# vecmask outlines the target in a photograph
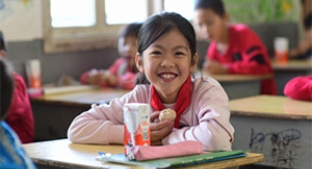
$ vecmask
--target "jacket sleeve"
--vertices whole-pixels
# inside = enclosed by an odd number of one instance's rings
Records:
[[[193,99],[192,103],[197,105],[192,110],[196,117],[200,121],[198,125],[186,127],[180,129],[176,129],[170,134],[165,138],[161,141],[164,145],[171,144],[187,140],[193,140],[200,141],[203,145],[203,151],[210,151],[231,150],[231,146],[234,138],[233,139],[234,130],[230,122],[230,113],[228,105],[228,98],[226,94],[222,88],[218,83],[214,81],[215,85],[208,87],[201,87],[198,92],[198,96],[191,98]],[[203,82],[203,86],[204,85],[209,82]]]
[[[96,105],[92,105],[90,109],[77,116],[73,121],[70,126],[68,130],[67,135],[70,141],[77,143],[107,144],[123,144],[123,137],[124,133],[123,122],[123,105],[129,102],[138,102],[135,96],[137,92],[133,90],[120,98],[113,99],[109,104]]]
[[[245,29],[241,30],[237,36],[237,43],[240,43],[238,49],[233,49],[236,51],[233,55],[234,61],[233,63],[228,63],[227,65],[229,74],[261,74],[272,73],[272,70],[269,56],[266,48],[256,33],[255,33],[250,29],[246,27]]]
[[[302,100],[312,101],[312,76],[299,76],[292,79],[285,85],[284,90],[284,94],[289,97],[293,99]]]

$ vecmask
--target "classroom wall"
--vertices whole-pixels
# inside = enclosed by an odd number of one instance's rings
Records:
[[[37,39],[29,41],[8,42],[8,57],[11,61],[16,71],[22,75],[26,80],[25,61],[33,59],[39,59],[41,62],[42,80],[43,84],[55,82],[59,78],[63,75],[70,76],[78,80],[80,75],[84,72],[93,68],[108,68],[118,57],[117,50],[114,48],[108,48],[100,50],[87,51],[83,52],[73,52],[63,53],[47,54],[43,52],[43,39]]]
[[[72,52],[48,54],[43,52],[42,18],[42,5],[40,0],[16,1],[3,0],[0,4],[0,30],[2,30],[8,42],[8,57],[11,61],[16,71],[26,78],[25,67],[25,61],[33,59],[38,59],[41,61],[42,73],[42,80],[44,84],[53,82],[63,75],[68,75],[78,79],[81,74],[82,73],[92,68],[107,68],[118,58],[118,54],[116,48],[106,48],[101,50],[97,50],[81,52]],[[298,28],[296,23],[274,23],[270,24],[263,24],[251,25],[251,28],[257,32],[268,48],[269,53],[273,55],[273,40],[275,36],[285,36],[289,38],[291,48],[292,47],[296,46],[298,39]],[[202,62],[205,56],[208,43],[204,41],[199,41],[197,49]]]
[[[8,58],[13,64],[15,70],[19,73],[26,79],[25,66],[25,61],[33,59],[38,59],[41,61],[42,75],[42,80],[44,84],[53,82],[63,75],[68,75],[78,79],[81,73],[92,68],[108,68],[118,56],[116,49],[112,48],[82,52],[73,52],[61,53],[47,54],[43,52],[43,37],[42,33],[43,31],[42,24],[43,26],[42,15],[42,0],[13,1],[5,0],[0,1],[0,30],[4,33],[8,46],[7,50]]]

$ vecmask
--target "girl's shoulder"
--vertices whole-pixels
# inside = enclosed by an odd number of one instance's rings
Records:
[[[201,78],[194,79],[193,82],[193,91],[196,92],[196,91],[201,92],[214,89],[220,89],[224,90],[223,89],[220,83],[216,80],[210,77],[199,77]]]
[[[134,89],[131,91],[131,95],[136,98],[136,100],[140,101],[143,100],[143,101],[148,99],[150,96],[151,90],[151,86],[148,84],[137,84],[139,85],[135,85]]]
[[[201,78],[196,79],[193,81],[193,85],[192,96],[194,100],[198,100],[195,102],[200,102],[200,100],[206,100],[207,103],[207,99],[210,98],[210,97],[217,98],[224,100],[228,100],[228,97],[225,91],[221,85],[218,81],[210,77],[203,77]]]

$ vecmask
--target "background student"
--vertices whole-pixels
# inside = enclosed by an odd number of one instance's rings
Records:
[[[160,13],[152,16],[144,23],[139,33],[138,48],[138,52],[135,57],[136,66],[141,73],[145,75],[148,80],[151,84],[144,84],[138,85],[129,93],[120,98],[113,99],[109,104],[93,105],[91,109],[81,114],[74,119],[68,130],[68,137],[72,142],[83,143],[108,144],[123,144],[124,141],[123,132],[124,134],[123,107],[126,103],[145,103],[150,104],[152,108],[150,130],[151,128],[151,140],[153,145],[166,145],[189,140],[196,140],[202,143],[204,150],[212,151],[221,150],[231,150],[231,146],[233,139],[234,130],[230,122],[230,113],[228,105],[228,98],[225,92],[219,83],[213,79],[209,78],[200,78],[192,81],[191,75],[195,70],[197,66],[198,56],[196,52],[196,41],[194,29],[188,21],[180,15],[175,13]],[[160,122],[158,119],[159,111],[169,107],[177,112],[177,118],[173,121],[167,121]]]
[[[271,74],[273,73],[266,47],[263,44],[260,38],[250,28],[243,24],[228,24],[229,17],[225,10],[223,2],[220,0],[195,0],[195,13],[194,22],[204,37],[211,42],[207,51],[207,59],[204,65],[205,70],[212,74],[252,74],[256,75],[265,74]],[[276,84],[273,78],[261,81],[261,94],[271,94],[273,95],[277,94]]]
[[[312,76],[310,75],[306,75],[308,76],[300,76],[293,78],[289,81],[287,83],[284,88],[284,92],[285,96],[287,96],[293,99],[301,100],[312,101]]]
[[[14,76],[12,70],[4,59],[4,58],[0,57],[0,103],[1,107],[0,114],[0,168],[7,169],[32,169],[36,168],[35,166],[24,150],[21,142],[16,134],[8,124],[3,120],[9,115],[8,112],[11,106],[11,102],[12,102],[14,98],[13,91],[15,90],[14,85]]]
[[[304,39],[300,42],[299,43],[297,48],[290,50],[289,57],[292,59],[312,59],[312,0],[301,0],[303,25],[304,27]]]
[[[8,109],[8,113],[5,119],[4,119],[7,124],[14,130],[19,137],[22,142],[22,143],[26,143],[33,142],[34,140],[34,121],[33,114],[26,85],[22,76],[18,74],[15,72],[13,72],[14,81],[15,85],[14,86],[13,97],[10,108]],[[6,49],[6,44],[4,36],[0,30],[0,57],[5,60],[6,60],[7,56]]]
[[[81,83],[86,84],[99,85],[105,87],[105,86],[116,87],[120,87],[126,89],[133,89],[135,82],[136,75],[137,71],[134,65],[133,61],[133,57],[136,51],[137,47],[136,48],[138,33],[140,28],[142,24],[140,23],[133,23],[128,25],[122,29],[118,39],[118,51],[120,58],[114,62],[114,64],[107,70],[99,70],[93,69],[87,72],[83,73],[80,79]]]

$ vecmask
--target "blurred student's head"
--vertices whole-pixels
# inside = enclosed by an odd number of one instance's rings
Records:
[[[10,106],[12,98],[13,93],[14,83],[12,73],[12,68],[11,66],[4,58],[0,57],[0,103],[1,107],[0,118],[2,120],[4,119]]]
[[[6,51],[6,42],[3,34],[1,30],[0,33],[0,56],[2,57],[6,57],[7,56]]]
[[[195,3],[195,11],[194,22],[196,27],[200,32],[205,39],[219,41],[225,33],[223,32],[227,31],[227,29],[228,19],[229,19],[224,7],[222,0],[196,0]]]
[[[128,61],[128,65],[132,65],[132,59],[135,54],[137,49],[137,45],[138,33],[142,25],[141,23],[132,23],[128,25],[127,25],[121,29],[121,31],[118,40],[118,51],[120,56]]]

